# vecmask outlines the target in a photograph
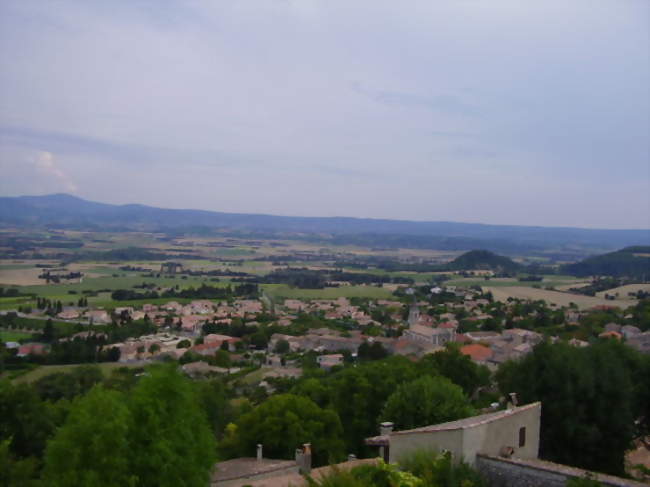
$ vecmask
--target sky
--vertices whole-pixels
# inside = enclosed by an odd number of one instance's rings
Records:
[[[650,228],[650,3],[646,0],[436,0],[254,0],[182,1],[160,0],[1,0],[0,17],[0,194],[6,196],[67,193],[91,200],[117,204],[138,203],[161,207],[304,216],[348,216],[415,220],[603,228]]]

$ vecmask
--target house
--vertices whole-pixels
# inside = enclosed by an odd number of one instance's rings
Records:
[[[22,357],[30,355],[45,355],[47,352],[47,345],[43,343],[27,343],[19,346],[17,356]]]
[[[517,344],[529,343],[533,345],[539,343],[543,340],[543,336],[539,333],[528,330],[516,328],[508,329],[503,331],[502,335],[505,339]]]
[[[392,431],[392,423],[383,423],[380,436],[365,439],[366,444],[381,447],[380,456],[391,462],[398,462],[410,453],[422,449],[450,452],[455,461],[463,460],[471,465],[475,464],[477,454],[500,456],[504,455],[524,459],[534,459],[538,457],[541,410],[541,402],[537,402],[519,407],[511,407],[507,409],[450,422],[402,431]]]
[[[220,348],[224,343],[228,343],[228,351],[235,351],[236,347],[236,343],[241,341],[241,339],[236,337],[231,337],[226,335],[214,334],[209,334],[204,337],[204,344],[213,343],[218,344]]]
[[[325,355],[321,355],[317,357],[317,362],[322,369],[328,370],[335,366],[342,365],[344,358],[342,354],[329,354]]]
[[[447,342],[454,341],[455,331],[454,329],[444,328],[432,328],[416,324],[409,327],[409,329],[405,330],[403,334],[404,338],[411,341],[425,343],[436,346],[444,346]]]
[[[497,332],[485,331],[473,331],[465,333],[466,337],[470,339],[473,342],[482,342],[489,343],[497,340],[501,340],[502,336]]]
[[[64,320],[71,320],[79,318],[80,314],[78,310],[71,308],[67,309],[65,309],[61,312],[57,314],[57,317]]]
[[[624,325],[626,326],[622,326],[620,331],[625,338],[628,339],[641,333],[640,329],[634,326],[630,325]]]
[[[589,343],[585,341],[574,338],[568,341],[568,343],[569,345],[574,346],[579,348],[583,348],[589,346]]]
[[[219,349],[220,351],[221,342],[213,342],[209,343],[205,343],[192,346],[190,350],[200,355],[205,356],[213,356]]]
[[[460,347],[460,353],[464,355],[468,356],[475,362],[482,364],[486,364],[489,359],[492,358],[493,352],[491,349],[483,345],[478,344],[474,343]]]
[[[650,353],[650,330],[633,336],[628,339],[627,344],[632,347],[643,353]]]
[[[206,316],[194,315],[190,315],[181,317],[181,330],[197,335],[201,332],[202,326],[206,319]]]
[[[105,310],[98,309],[96,310],[88,310],[85,315],[85,317],[90,323],[97,324],[106,324],[111,322],[111,318]]]
[[[605,331],[605,332],[598,334],[599,338],[611,339],[615,339],[620,341],[622,338],[622,334],[616,331]]]
[[[621,328],[621,325],[611,322],[609,323],[608,323],[604,326],[604,330],[607,332],[613,331],[616,332],[620,332]]]
[[[311,446],[306,443],[302,449],[296,449],[295,460],[263,459],[263,445],[257,444],[257,458],[248,457],[232,459],[215,464],[210,484],[211,487],[238,487],[249,485],[252,481],[272,477],[278,477],[290,474],[307,473],[311,472]]]

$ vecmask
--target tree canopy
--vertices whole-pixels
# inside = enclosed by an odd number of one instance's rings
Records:
[[[523,403],[542,401],[543,407],[540,440],[540,455],[546,459],[587,469],[618,475],[624,473],[624,455],[634,436],[636,420],[640,420],[640,425],[646,424],[650,404],[648,400],[649,377],[648,358],[622,344],[610,340],[584,348],[578,348],[563,344],[541,343],[528,355],[520,361],[507,363],[499,370],[497,377],[502,393],[516,391]]]
[[[344,454],[343,430],[338,415],[333,411],[321,408],[308,398],[290,394],[275,395],[241,417],[237,424],[237,431],[241,456],[251,456],[259,442],[264,446],[265,455],[274,458],[292,459],[296,449],[305,443],[312,443],[313,460],[317,465],[340,460]]]
[[[386,402],[381,414],[382,421],[392,421],[397,429],[409,429],[427,425],[436,424],[463,418],[476,414],[469,401],[463,392],[462,388],[454,384],[449,380],[443,377],[424,376],[411,382],[399,386]]]

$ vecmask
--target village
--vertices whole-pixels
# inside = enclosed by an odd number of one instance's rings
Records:
[[[251,352],[266,366],[288,366],[280,356],[287,353],[299,354],[311,351],[318,354],[317,364],[325,370],[356,358],[362,345],[378,347],[384,354],[420,357],[442,350],[450,344],[456,344],[462,354],[493,371],[506,361],[520,358],[530,353],[535,345],[546,339],[553,343],[560,341],[560,337],[516,326],[527,318],[533,318],[540,312],[534,309],[526,316],[515,316],[514,308],[522,305],[518,300],[505,304],[492,302],[477,290],[433,287],[429,296],[436,303],[410,296],[405,300],[367,300],[354,304],[348,298],[304,300],[286,299],[279,304],[271,303],[267,297],[221,301],[202,299],[182,304],[176,301],[138,306],[119,306],[109,310],[68,306],[55,315],[56,320],[69,321],[87,329],[59,340],[104,339],[103,346],[119,350],[119,363],[153,362],[164,358],[179,359],[184,356],[212,357],[221,350],[231,353],[232,362],[241,361],[244,353]],[[650,353],[650,333],[630,324],[608,322],[594,338],[609,338],[622,341],[642,352]],[[111,323],[122,323],[142,321],[151,325],[152,333],[130,337],[120,342],[107,343],[102,327]],[[48,344],[37,342],[22,343],[8,342],[4,345],[9,349],[17,348],[17,356],[22,357],[48,354]],[[563,307],[559,312],[567,329],[579,329],[581,318],[589,312]],[[304,316],[315,317],[310,326],[301,328],[291,325]],[[578,347],[589,346],[588,339],[570,338],[568,344]],[[43,319],[48,317],[37,310],[25,316]],[[261,339],[251,340],[252,335],[260,336],[260,329],[266,333]],[[229,372],[214,366],[211,371]]]

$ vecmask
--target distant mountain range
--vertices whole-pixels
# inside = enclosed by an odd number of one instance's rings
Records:
[[[609,230],[576,228],[473,224],[453,222],[422,222],[395,220],[339,217],[296,217],[215,212],[202,210],[164,209],[135,204],[114,205],[88,201],[65,193],[43,196],[0,197],[0,227],[76,229],[91,231],[158,231],[170,234],[190,233],[211,235],[216,232],[247,235],[257,237],[287,237],[384,248],[422,248],[448,250],[466,250],[480,248],[510,254],[554,252],[556,256],[561,256],[563,252],[572,257],[619,249],[626,246],[650,244],[650,230]]]

